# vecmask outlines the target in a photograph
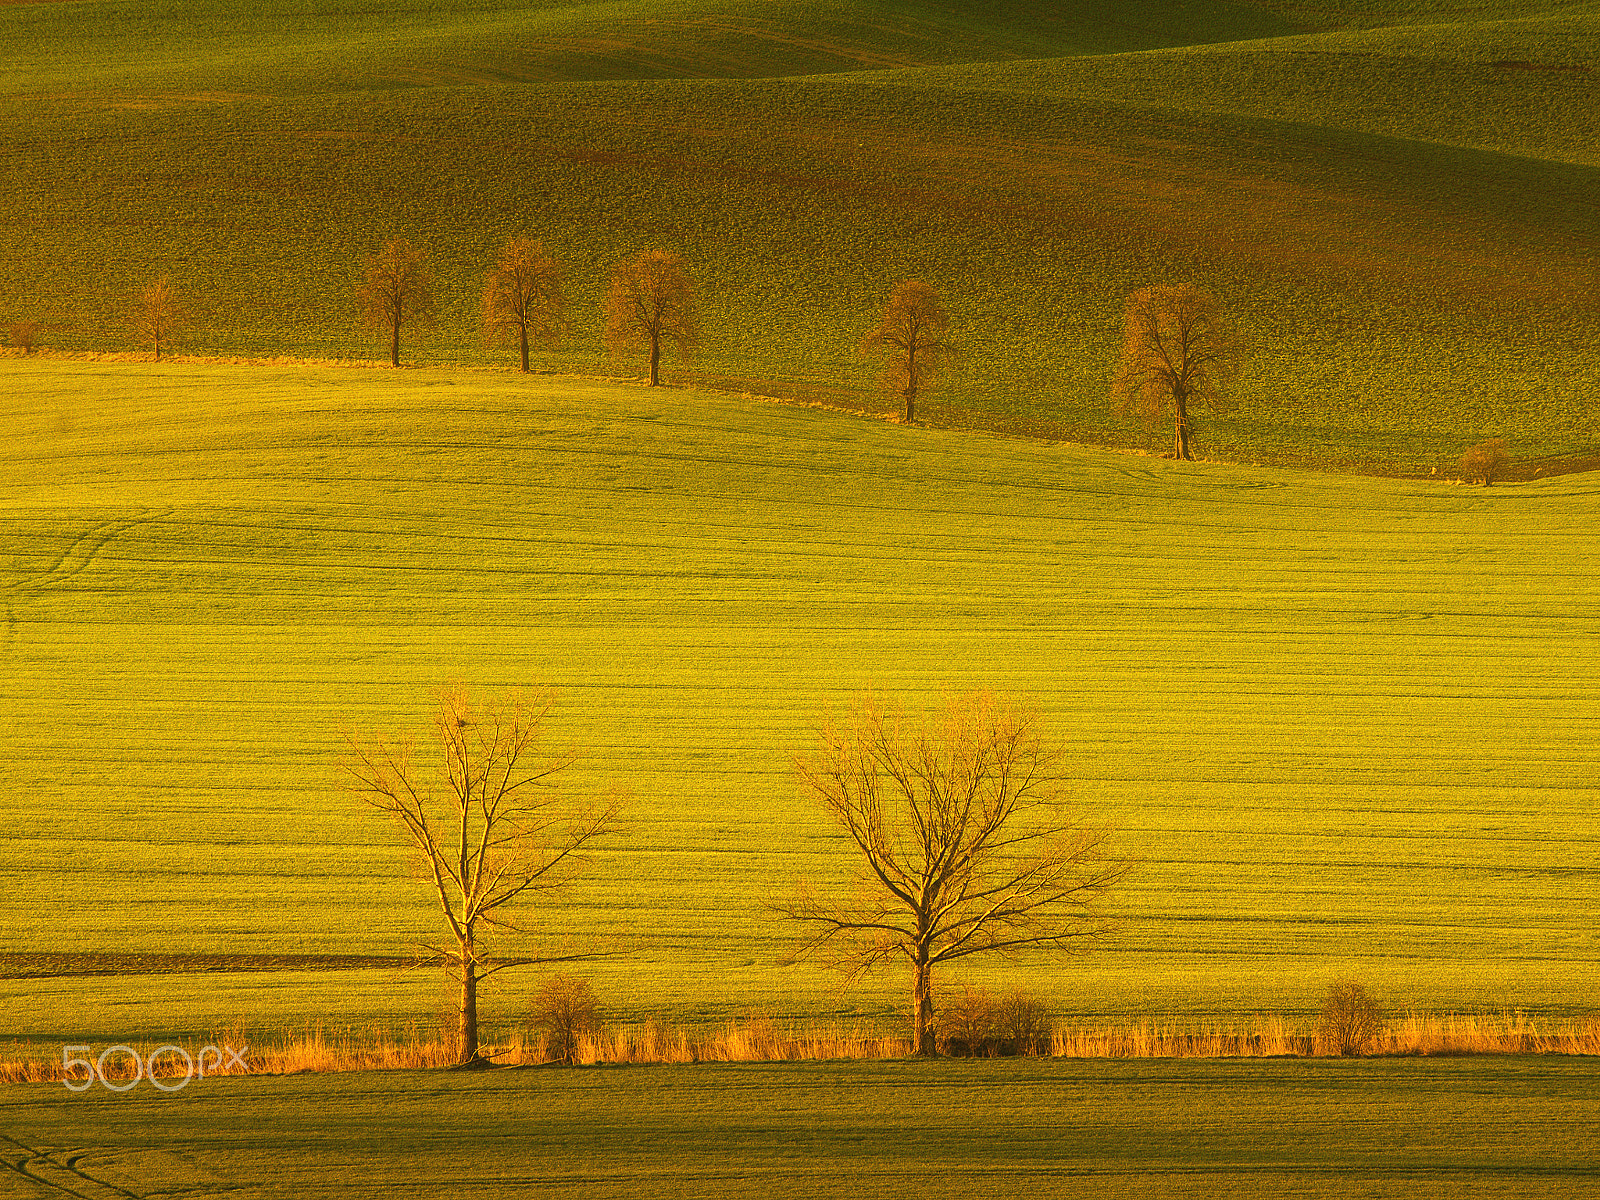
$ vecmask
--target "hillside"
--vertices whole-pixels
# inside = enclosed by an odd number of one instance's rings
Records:
[[[943,689],[988,686],[1032,696],[1066,754],[1072,794],[1140,863],[1113,905],[1125,922],[1105,951],[1083,960],[980,964],[948,977],[1033,988],[1070,1018],[1212,1017],[1313,1011],[1329,978],[1358,975],[1396,1008],[1591,1012],[1600,941],[1593,923],[1600,593],[1591,562],[1596,485],[1585,475],[1486,489],[1144,459],[974,434],[944,433],[705,394],[481,373],[0,361],[0,649],[7,720],[0,724],[0,967],[71,952],[131,956],[398,955],[429,931],[436,912],[406,868],[398,834],[342,789],[343,731],[424,735],[434,689],[451,677],[488,689],[547,682],[561,694],[551,736],[583,753],[573,791],[628,786],[627,828],[582,889],[534,910],[532,948],[618,938],[628,953],[584,967],[612,1016],[717,1020],[762,1010],[781,1018],[890,1011],[904,989],[894,975],[845,992],[824,972],[777,965],[788,942],[762,906],[803,878],[837,884],[853,864],[789,767],[822,720],[870,685],[908,704],[935,702]],[[429,1020],[441,1000],[436,973],[255,961],[252,974],[154,974],[130,960],[123,977],[0,978],[6,1034],[50,1046],[318,1021]],[[541,975],[497,976],[486,1014],[516,1014]]]
[[[1592,285],[1600,258],[1600,102],[1593,87],[1600,5],[1269,3],[1119,6],[1115,23],[1096,5],[816,4],[419,5],[375,15],[354,4],[279,6],[245,18],[220,5],[142,3],[1,5],[0,322],[44,320],[48,344],[70,349],[127,348],[126,299],[141,281],[170,270],[201,317],[190,344],[203,353],[368,357],[377,339],[356,324],[351,296],[362,258],[387,237],[407,236],[432,253],[443,302],[438,328],[410,348],[422,362],[496,363],[475,327],[482,272],[508,234],[541,236],[568,268],[573,334],[539,366],[594,375],[631,371],[601,352],[599,302],[612,264],[652,244],[685,253],[702,291],[706,345],[678,379],[850,406],[886,408],[854,346],[896,281],[921,276],[946,294],[966,356],[926,412],[932,422],[1020,430],[1108,445],[1161,447],[1165,439],[1113,419],[1105,400],[1126,292],[1146,283],[1201,279],[1229,301],[1256,350],[1234,412],[1202,421],[1199,451],[1229,459],[1444,474],[1467,444],[1497,434],[1525,457],[1590,454],[1600,312]]]
[[[218,0],[54,0],[25,2],[0,10],[0,91],[176,89],[187,93],[217,89],[279,95],[335,90],[588,80],[784,76],[890,67],[1120,53],[1338,31],[1519,20],[1536,26],[1594,11],[1592,0],[1545,0],[1536,3],[1379,0],[1292,2],[1288,0],[1126,0],[1112,9],[1093,0],[984,0],[979,4],[939,0],[617,0],[576,4],[559,0],[415,0],[376,8],[350,0],[271,0],[244,8]]]
[[[492,0],[488,3],[405,3],[381,8],[340,0],[309,5],[278,0],[244,10],[216,0],[162,5],[123,2],[13,5],[0,18],[7,45],[0,53],[0,77],[8,91],[159,88],[248,90],[276,94],[460,84],[689,77],[754,77],[1136,50],[1289,33],[1304,26],[1255,5],[1214,0],[1179,7],[1151,0],[1119,5],[1115,20],[1088,0],[1052,5],[996,0],[977,6],[946,0],[627,0],[581,4],[533,0]]]
[[[1190,47],[1159,53],[1046,59],[1017,63],[987,63],[920,72],[917,82],[963,89],[997,88],[1116,105],[1165,108],[1194,113],[1222,113],[1494,151],[1537,159],[1600,165],[1600,106],[1595,102],[1596,74],[1600,69],[1600,7],[1555,16],[1375,29]]]

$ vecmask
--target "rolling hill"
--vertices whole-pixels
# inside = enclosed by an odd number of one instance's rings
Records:
[[[625,828],[581,889],[532,910],[530,948],[601,944],[628,952],[584,967],[613,1018],[881,1017],[906,990],[895,974],[846,992],[822,970],[778,966],[789,937],[762,907],[802,877],[837,886],[854,864],[824,815],[795,784],[790,759],[867,686],[914,707],[953,689],[991,687],[1032,698],[1066,757],[1071,799],[1140,862],[1113,905],[1123,925],[1104,951],[1077,961],[989,962],[944,978],[1033,989],[1072,1020],[1195,1020],[1313,1012],[1329,978],[1362,977],[1391,1007],[1591,1013],[1600,941],[1591,918],[1597,857],[1595,715],[1600,591],[1590,567],[1596,484],[1580,475],[1487,489],[1148,459],[977,434],[918,429],[712,394],[493,373],[5,361],[0,376],[0,764],[0,1003],[7,1034],[49,1048],[225,1028],[430,1019],[441,1003],[440,978],[350,958],[406,954],[437,917],[393,830],[342,789],[343,731],[425,736],[435,689],[452,677],[491,691],[544,682],[560,692],[551,737],[582,752],[573,791],[631,788]],[[493,1023],[516,1018],[540,972],[498,976],[483,1005]],[[52,963],[65,952],[120,956],[115,973],[85,977]]]
[[[364,257],[386,238],[405,235],[430,251],[443,298],[438,327],[409,350],[421,362],[504,363],[477,335],[476,296],[497,246],[513,232],[542,237],[569,271],[573,333],[541,369],[604,375],[633,370],[602,354],[598,305],[612,264],[652,244],[686,254],[700,289],[707,339],[679,380],[855,407],[886,408],[854,347],[896,281],[924,277],[947,297],[966,356],[927,412],[931,421],[1159,449],[1165,437],[1119,422],[1104,402],[1126,292],[1147,283],[1199,279],[1230,302],[1256,349],[1235,409],[1201,424],[1200,451],[1225,459],[1447,473],[1465,445],[1494,434],[1531,459],[1589,455],[1600,309],[1593,286],[1600,246],[1600,105],[1594,89],[1600,10],[1595,4],[1197,4],[1087,5],[880,3],[420,4],[374,13],[355,3],[267,6],[247,17],[220,3],[82,2],[0,6],[0,322],[43,320],[46,344],[66,349],[126,350],[128,297],[142,281],[169,270],[200,318],[189,339],[195,353],[366,358],[376,340],[356,322],[351,296]]]

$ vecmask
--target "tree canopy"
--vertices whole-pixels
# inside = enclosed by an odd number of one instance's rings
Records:
[[[1198,403],[1217,413],[1224,410],[1242,365],[1244,348],[1220,301],[1211,293],[1190,283],[1174,287],[1147,287],[1129,295],[1126,302],[1122,353],[1111,393],[1121,413],[1139,418],[1150,428],[1170,413],[1174,423],[1174,455],[1181,460],[1192,459],[1191,407]]]
[[[925,282],[910,280],[897,285],[887,304],[880,324],[866,335],[861,342],[861,352],[882,357],[883,363],[881,382],[885,391],[903,401],[903,420],[909,425],[914,419],[917,398],[929,390],[936,375],[956,354],[954,347],[947,337],[950,322],[938,293]]]
[[[911,721],[869,697],[861,699],[848,723],[825,726],[815,753],[796,761],[800,781],[846,835],[862,868],[846,893],[824,895],[804,886],[795,898],[775,905],[777,913],[808,931],[792,959],[815,957],[854,977],[903,960],[912,968],[913,1038],[917,1054],[933,1052],[932,969],[973,955],[1082,950],[1104,936],[1112,925],[1096,911],[1097,901],[1126,874],[1127,864],[1108,855],[1110,830],[1081,823],[1066,811],[1060,753],[1043,743],[1037,714],[1001,697],[980,692],[948,698],[942,714]]]
[[[436,310],[432,273],[425,255],[406,239],[398,238],[385,243],[381,250],[366,260],[364,281],[357,293],[358,306],[367,323],[388,331],[390,338],[390,362],[398,368],[401,328],[414,322],[424,324],[431,322]]]
[[[684,358],[699,342],[700,334],[692,287],[683,258],[673,253],[658,249],[646,251],[616,267],[606,302],[607,322],[605,338],[614,353],[637,347],[648,348],[649,386],[660,385],[660,357],[663,342],[672,342]]]

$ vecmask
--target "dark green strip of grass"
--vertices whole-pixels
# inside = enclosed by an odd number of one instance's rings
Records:
[[[199,1080],[169,1096],[142,1084],[124,1095],[68,1092],[59,1085],[19,1085],[0,1090],[0,1147],[16,1184],[19,1167],[65,1181],[68,1161],[83,1195],[98,1181],[141,1196],[172,1192],[240,1197],[562,1197],[1095,1196],[1151,1197],[1368,1195],[1392,1197],[1593,1196],[1600,1179],[1600,1062],[1519,1058],[1413,1062],[1240,1060],[893,1062],[361,1074]]]

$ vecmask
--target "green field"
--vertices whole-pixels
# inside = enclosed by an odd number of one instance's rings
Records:
[[[440,323],[406,352],[433,364],[488,362],[475,321],[483,272],[509,234],[541,236],[569,271],[573,333],[539,365],[569,374],[629,373],[601,352],[600,300],[612,265],[650,245],[683,252],[701,291],[706,342],[687,372],[702,384],[882,408],[856,346],[897,281],[921,276],[945,293],[966,358],[924,411],[934,424],[1036,430],[1100,445],[1145,446],[1146,433],[1111,416],[1106,400],[1126,293],[1145,284],[1200,279],[1229,301],[1255,348],[1234,412],[1201,423],[1199,452],[1230,461],[1350,467],[1409,475],[1448,470],[1471,442],[1502,435],[1523,458],[1592,456],[1600,249],[1600,4],[1339,0],[1119,4],[1113,21],[1102,4],[914,0],[640,0],[598,5],[439,1],[371,9],[341,0],[255,6],[249,16],[218,0],[0,4],[0,332],[19,319],[43,320],[47,345],[80,350],[128,349],[127,297],[154,274],[170,270],[199,316],[190,344],[203,353],[373,357],[379,339],[358,326],[352,296],[363,257],[389,236],[408,236],[432,254],[441,287]]]
[[[777,966],[785,941],[762,908],[801,877],[839,878],[851,857],[795,784],[788,762],[824,717],[869,684],[910,705],[983,684],[1034,698],[1068,755],[1075,796],[1141,863],[1114,901],[1124,926],[1102,954],[1066,963],[1028,961],[947,979],[1030,986],[1068,1019],[1201,1018],[1314,1011],[1330,977],[1358,975],[1392,1007],[1593,1013],[1600,941],[1591,916],[1600,871],[1595,740],[1600,589],[1590,565],[1600,486],[1583,474],[1489,489],[1164,461],[1033,441],[920,429],[722,395],[490,373],[9,361],[0,365],[0,714],[1,1035],[48,1045],[297,1023],[427,1020],[445,999],[434,972],[314,969],[16,978],[66,952],[153,955],[401,955],[434,918],[392,832],[339,789],[340,730],[424,731],[433,690],[452,677],[489,690],[543,681],[560,690],[557,736],[582,751],[574,788],[631,787],[627,829],[581,889],[537,916],[548,946],[604,936],[627,953],[587,970],[613,1017],[878,1019],[900,1002],[904,980],[889,978],[845,994],[823,973]],[[537,971],[495,982],[483,1004],[492,1027],[517,1019]]]
[[[1393,1198],[1576,1197],[1594,1195],[1600,1146],[1600,1078],[1589,1060],[1469,1059],[1448,1061],[840,1063],[326,1076],[197,1080],[179,1094],[71,1095],[55,1084],[0,1087],[0,1163],[16,1164],[81,1196],[380,1197],[734,1197],[984,1197],[1014,1194],[1069,1197],[1362,1196]],[[29,1198],[50,1193],[0,1165],[0,1195]]]

